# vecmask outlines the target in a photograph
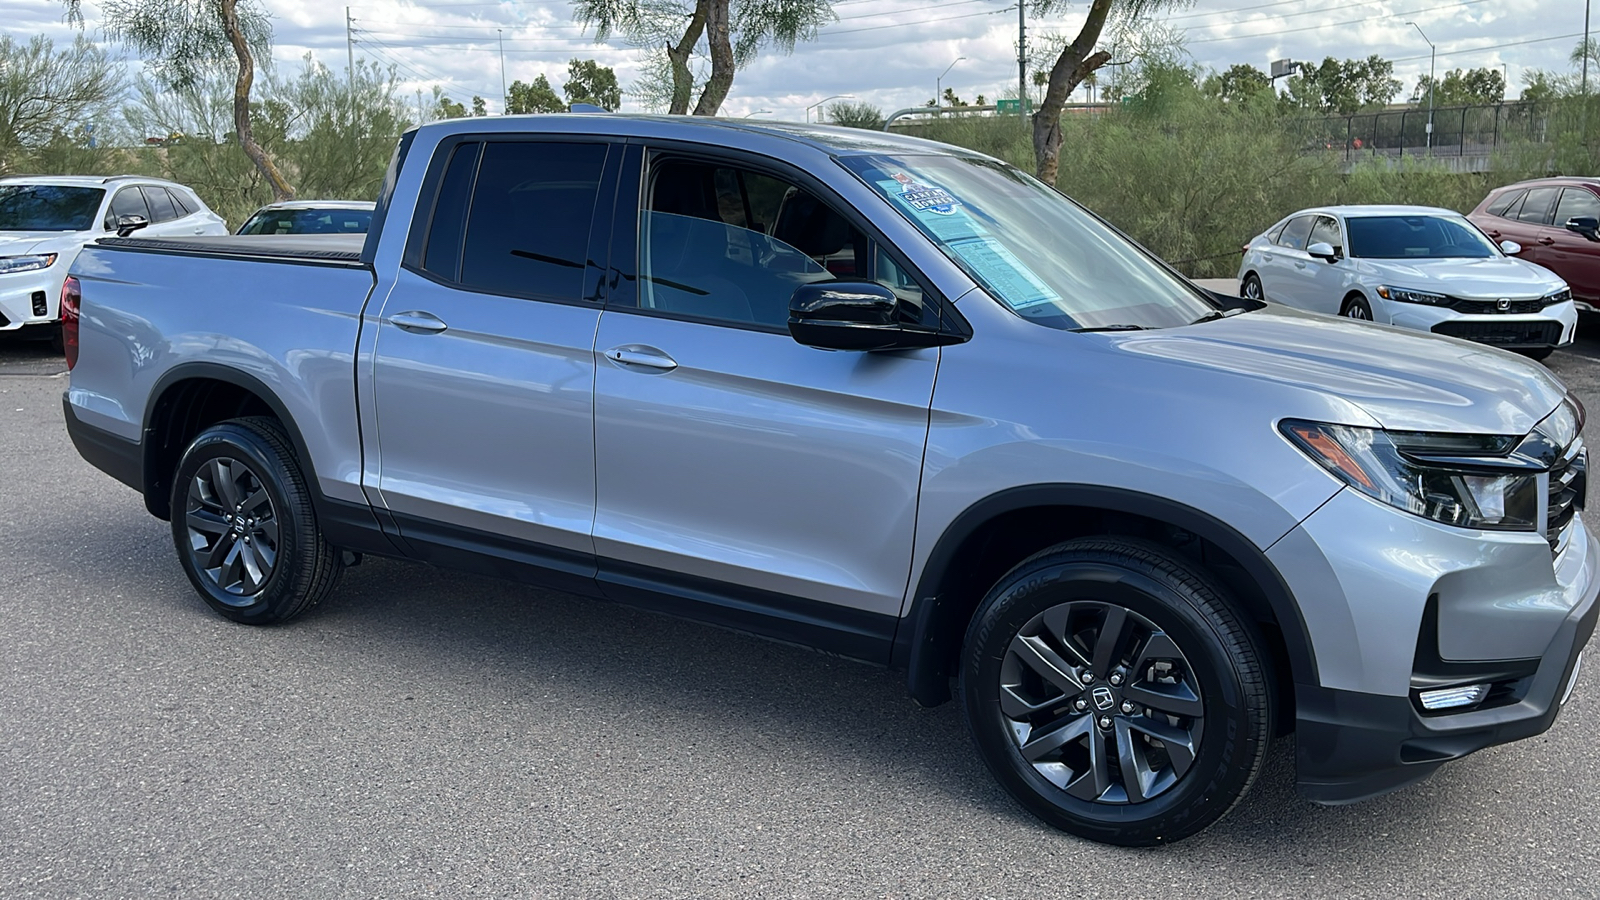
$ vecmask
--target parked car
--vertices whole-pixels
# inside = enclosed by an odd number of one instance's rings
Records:
[[[1440,208],[1372,205],[1304,209],[1281,220],[1246,244],[1239,274],[1241,295],[1313,311],[1411,328],[1502,347],[1540,360],[1574,340],[1578,315],[1568,285],[1545,268],[1508,256],[1520,249],[1510,242],[1498,247],[1460,214]]]
[[[1586,493],[1582,406],[1543,367],[1495,349],[1203,291],[1055,191],[997,159],[915,138],[817,126],[599,115],[548,115],[435,122],[404,134],[366,237],[103,240],[82,253],[69,280],[67,428],[83,457],[142,493],[149,512],[170,522],[178,563],[211,609],[243,624],[282,623],[331,596],[342,569],[366,552],[503,576],[700,619],[905,670],[911,695],[926,706],[959,697],[981,755],[1004,787],[1046,822],[1094,840],[1139,846],[1181,839],[1220,818],[1251,787],[1273,734],[1296,730],[1299,790],[1320,803],[1356,801],[1423,779],[1449,759],[1547,730],[1569,690],[1600,607],[1600,547],[1576,513]]]
[[[242,235],[279,234],[365,234],[370,224],[375,204],[367,201],[297,201],[270,204],[261,208],[242,224],[236,233]]]
[[[15,176],[0,178],[0,331],[12,331],[26,327],[54,327],[59,321],[58,303],[63,282],[80,249],[88,242],[112,232],[130,233],[137,229],[150,236],[205,235],[227,234],[225,224],[190,189],[167,181],[130,176]],[[59,329],[51,334],[59,344]]]
[[[1580,311],[1593,312],[1600,308],[1600,179],[1563,177],[1521,182],[1492,191],[1467,217],[1494,240],[1508,240],[1521,245],[1516,256],[1549,269],[1568,282]]]

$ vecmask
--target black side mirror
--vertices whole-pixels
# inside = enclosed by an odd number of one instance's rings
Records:
[[[148,227],[149,221],[147,217],[136,215],[121,215],[116,220],[116,232],[118,237],[128,237],[133,231]]]
[[[822,349],[866,351],[940,346],[963,341],[964,337],[919,328],[907,327],[900,322],[899,301],[893,291],[879,284],[863,282],[824,282],[799,286],[790,299],[788,329],[798,343]]]
[[[1600,217],[1588,216],[1571,217],[1564,225],[1567,229],[1583,236],[1590,241],[1600,242]]]

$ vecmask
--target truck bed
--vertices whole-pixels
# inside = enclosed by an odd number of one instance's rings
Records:
[[[326,235],[239,235],[180,237],[127,238],[111,237],[99,239],[92,245],[126,251],[307,264],[318,265],[361,267],[360,257],[366,236],[361,234],[330,234]]]

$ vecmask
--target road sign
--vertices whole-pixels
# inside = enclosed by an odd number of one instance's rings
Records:
[[[995,104],[997,114],[1018,114],[1022,112],[1022,101],[1018,99],[998,99]]]

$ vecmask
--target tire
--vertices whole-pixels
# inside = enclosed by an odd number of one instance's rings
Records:
[[[1350,295],[1344,302],[1340,315],[1350,319],[1369,322],[1374,321],[1373,312],[1367,300],[1359,295]]]
[[[262,416],[225,421],[202,431],[185,451],[177,467],[171,500],[173,540],[181,563],[195,589],[214,611],[238,623],[264,625],[286,622],[324,600],[335,588],[343,567],[342,555],[320,534],[306,481],[288,439],[276,420]]]
[[[1116,537],[1074,539],[1036,554],[1012,569],[986,596],[967,631],[960,674],[961,704],[980,753],[999,782],[1024,806],[1048,824],[1087,839],[1128,847],[1170,843],[1202,830],[1226,814],[1246,794],[1260,770],[1271,735],[1272,683],[1261,641],[1253,626],[1235,612],[1223,587],[1213,576],[1159,544]],[[1113,634],[1110,643],[1095,640],[1101,634]]]
[[[1520,350],[1517,352],[1532,360],[1539,361],[1545,360],[1553,353],[1555,348],[1551,347]]]
[[[1241,281],[1240,295],[1245,298],[1262,301],[1266,300],[1263,287],[1257,274],[1251,271]]]
[[[60,324],[53,326],[50,339],[50,345],[53,353],[64,354],[65,349],[64,342],[64,334],[62,326]]]

